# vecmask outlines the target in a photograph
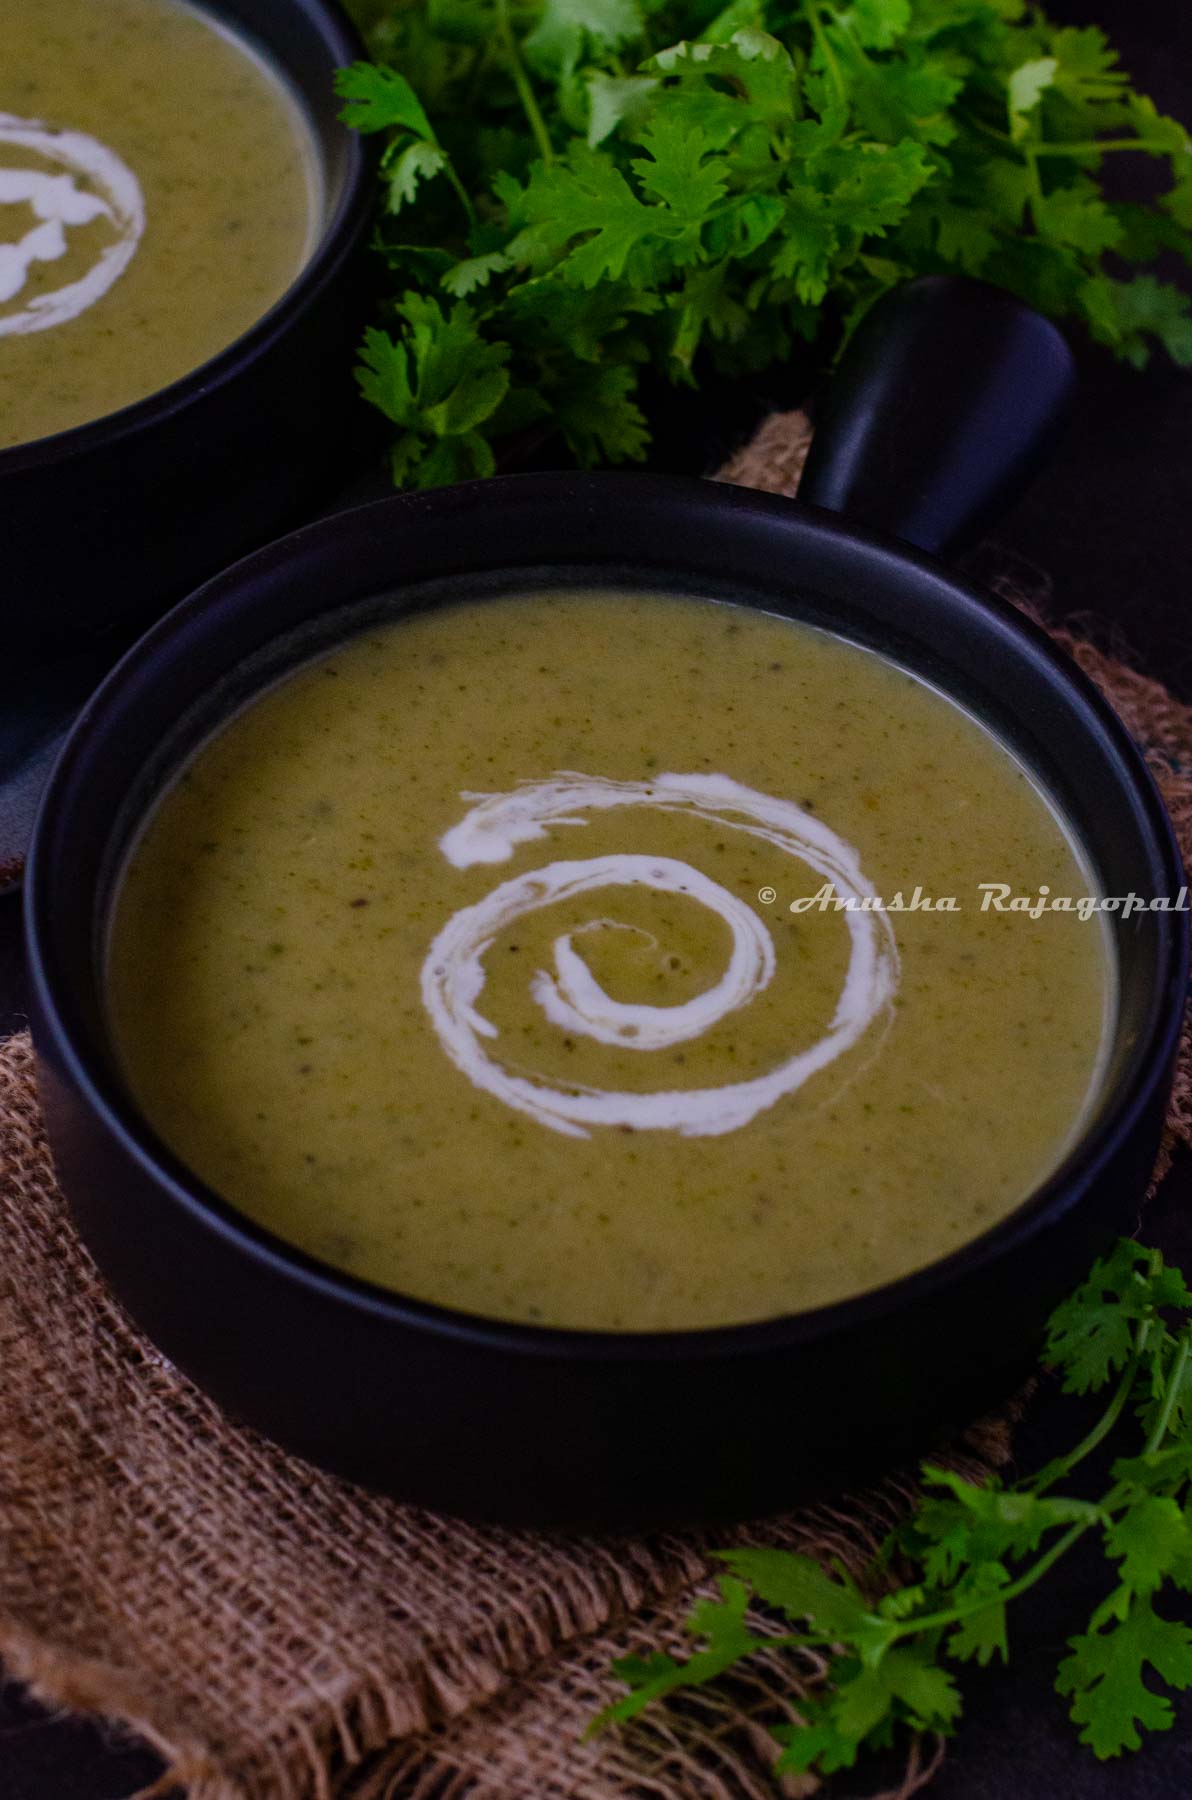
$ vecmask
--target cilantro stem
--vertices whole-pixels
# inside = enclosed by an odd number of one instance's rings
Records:
[[[451,158],[444,152],[443,172],[460,201],[468,221],[470,227],[474,228],[478,222],[473,204],[456,171]]]
[[[538,150],[545,165],[550,166],[553,161],[553,146],[521,57],[509,17],[508,0],[496,0],[496,17],[499,35],[508,58],[514,83]]]
[[[1015,141],[1007,132],[992,125],[975,114],[966,121],[969,126],[998,143],[1004,153],[1039,158],[1083,157],[1113,152],[1134,151],[1165,156],[1171,154],[1168,146],[1155,140],[1139,137],[1128,138],[1061,141],[1042,141],[1026,144]]]
[[[1072,156],[1079,157],[1110,152],[1135,151],[1159,155],[1170,155],[1170,147],[1157,141],[1139,137],[1135,138],[1109,139],[1049,143],[1041,142],[1031,147],[1035,156]]]
[[[1158,1450],[1169,1427],[1172,1415],[1192,1348],[1192,1333],[1185,1331],[1180,1338],[1168,1377],[1162,1405],[1158,1417],[1145,1445],[1143,1455],[1149,1455]]]
[[[474,53],[468,76],[464,104],[469,108],[475,107],[479,99],[484,78],[488,73],[490,62],[490,46],[486,45]]]
[[[1024,144],[1023,149],[1031,194],[1031,209],[1036,229],[1040,230],[1042,225],[1041,214],[1045,201],[1038,165],[1038,161],[1034,146]]]
[[[842,1642],[841,1633],[817,1633],[813,1634],[784,1634],[771,1638],[767,1638],[764,1643],[755,1647],[768,1649],[793,1647],[802,1648],[839,1648]]]
[[[1016,152],[1019,148],[1006,131],[999,129],[975,114],[965,121],[967,125],[997,142],[1004,153]]]
[[[805,0],[805,9],[815,42],[831,80],[838,99],[847,111],[849,106],[848,90],[839,61],[823,24],[818,5],[812,0]]]
[[[1139,1324],[1133,1351],[1123,1371],[1112,1399],[1098,1421],[1071,1451],[1049,1462],[1027,1485],[1032,1493],[1039,1494],[1045,1492],[1095,1450],[1114,1428],[1130,1395],[1142,1360],[1152,1323],[1149,1318]]]
[[[1094,1521],[1090,1519],[1076,1522],[1037,1561],[1006,1586],[975,1595],[967,1602],[926,1615],[909,1617],[899,1628],[893,1641],[903,1637],[916,1636],[925,1631],[949,1626],[974,1613],[980,1612],[995,1604],[1004,1604],[1018,1597],[1036,1583],[1078,1540]]]

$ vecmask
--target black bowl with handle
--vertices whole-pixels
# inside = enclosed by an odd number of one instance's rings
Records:
[[[352,348],[365,310],[363,247],[373,207],[370,161],[357,137],[339,120],[333,73],[362,53],[359,38],[335,0],[204,0],[204,10],[261,49],[292,87],[309,121],[324,198],[309,257],[290,287],[261,319],[225,349],[177,381],[135,404],[63,432],[0,450],[1,631],[9,653],[40,653],[84,641],[124,618],[145,620],[176,602],[202,580],[298,519],[343,465],[345,444],[361,429],[351,375]]]
[[[1032,624],[893,532],[942,548],[972,531],[1025,475],[1053,426],[1072,376],[1066,348],[1048,325],[990,289],[926,281],[886,305],[855,344],[825,409],[807,484],[814,496],[865,516],[860,527],[823,507],[680,478],[569,474],[516,477],[394,498],[312,526],[243,561],[168,615],[134,648],[86,707],[58,764],[40,815],[28,874],[27,913],[36,1038],[52,1150],[81,1231],[113,1286],[155,1343],[232,1411],[313,1461],[413,1501],[478,1518],[606,1528],[747,1516],[826,1491],[922,1445],[1000,1395],[1037,1351],[1045,1315],[1115,1233],[1132,1228],[1162,1126],[1187,979],[1187,914],[1152,910],[1111,917],[1120,993],[1102,1091],[1064,1164],[1002,1222],[931,1267],[839,1304],[744,1326],[666,1333],[599,1333],[495,1322],[413,1300],[331,1269],[252,1224],[201,1183],[158,1141],[122,1084],[105,1021],[102,950],[114,879],[136,825],[183,756],[265,682],[361,623],[457,598],[558,584],[692,590],[807,619],[896,658],[977,712],[1034,772],[1079,837],[1104,894],[1178,898],[1184,876],[1167,818],[1139,751],[1089,682]]]

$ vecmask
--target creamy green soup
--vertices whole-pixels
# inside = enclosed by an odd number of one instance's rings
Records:
[[[1094,890],[1060,822],[1025,772],[970,715],[902,669],[828,634],[743,607],[661,596],[559,594],[439,609],[369,631],[283,680],[201,748],[158,804],[122,875],[110,939],[110,1000],[116,1040],[134,1097],[177,1155],[247,1215],[320,1258],[415,1296],[496,1317],[611,1329],[680,1328],[754,1319],[834,1301],[929,1263],[1001,1219],[1063,1155],[1096,1083],[1114,981],[1105,937],[1096,919],[982,909],[982,883],[1080,898]]]
[[[0,0],[0,449],[97,419],[162,389],[227,347],[266,312],[298,275],[317,233],[322,194],[310,130],[295,98],[259,54],[199,8],[175,0]]]

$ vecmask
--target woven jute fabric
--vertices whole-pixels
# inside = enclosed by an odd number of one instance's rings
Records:
[[[733,1684],[658,1710],[633,1727],[584,1741],[584,1725],[613,1694],[611,1658],[684,1642],[683,1620],[713,1579],[712,1549],[732,1541],[797,1547],[859,1570],[908,1500],[906,1479],[742,1530],[600,1540],[471,1527],[368,1494],[312,1469],[228,1418],[150,1346],[111,1298],[77,1238],[57,1187],[39,1116],[31,1045],[24,1035],[0,1047],[0,1660],[48,1702],[112,1720],[156,1747],[167,1768],[155,1794],[184,1789],[191,1800],[695,1800],[760,1800],[774,1793],[773,1743],[762,1722],[786,1717],[821,1671],[815,1659],[760,1658]],[[1187,850],[1192,847],[1192,711],[1084,637],[1054,633],[1109,696],[1147,752]],[[721,478],[790,492],[810,436],[801,414],[771,420]],[[1007,1458],[1008,1414],[974,1427],[952,1456],[974,1472]],[[1192,1131],[1192,1071],[1184,1048],[1168,1140]],[[939,1750],[914,1746],[897,1792],[907,1796],[930,1779]],[[784,1783],[789,1800],[814,1791],[802,1778]]]

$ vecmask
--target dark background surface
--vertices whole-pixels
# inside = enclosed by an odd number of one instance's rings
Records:
[[[1045,474],[997,531],[1000,545],[1052,576],[1055,612],[1083,615],[1092,632],[1192,702],[1192,376],[1160,363],[1141,376],[1092,354],[1084,356],[1082,391],[1074,421]],[[1106,1565],[1078,1555],[1019,1604],[1012,1626],[1013,1659],[1009,1669],[965,1673],[966,1710],[961,1733],[930,1792],[941,1800],[1169,1800],[1192,1795],[1192,1695],[1178,1705],[1175,1728],[1131,1758],[1102,1766],[1080,1747],[1050,1684],[1067,1636],[1081,1627],[1108,1587]],[[94,1726],[41,1712],[12,1684],[0,1688],[0,1800],[120,1800],[155,1778],[156,1759]],[[1052,15],[1072,24],[1100,23],[1110,31],[1136,81],[1161,107],[1192,123],[1192,7],[1187,0],[1053,0]],[[1146,1217],[1143,1236],[1192,1270],[1192,1158],[1175,1167]],[[1070,1406],[1045,1384],[1015,1442],[1019,1462],[1028,1469],[1080,1434]],[[23,975],[19,939],[19,895],[0,896],[0,1034],[23,1023]],[[16,711],[13,670],[0,667],[0,776]],[[849,1800],[882,1786],[877,1778],[857,1778],[834,1790]],[[63,672],[60,683],[85,688],[90,669]],[[1120,174],[1126,192],[1143,176],[1124,166]]]

